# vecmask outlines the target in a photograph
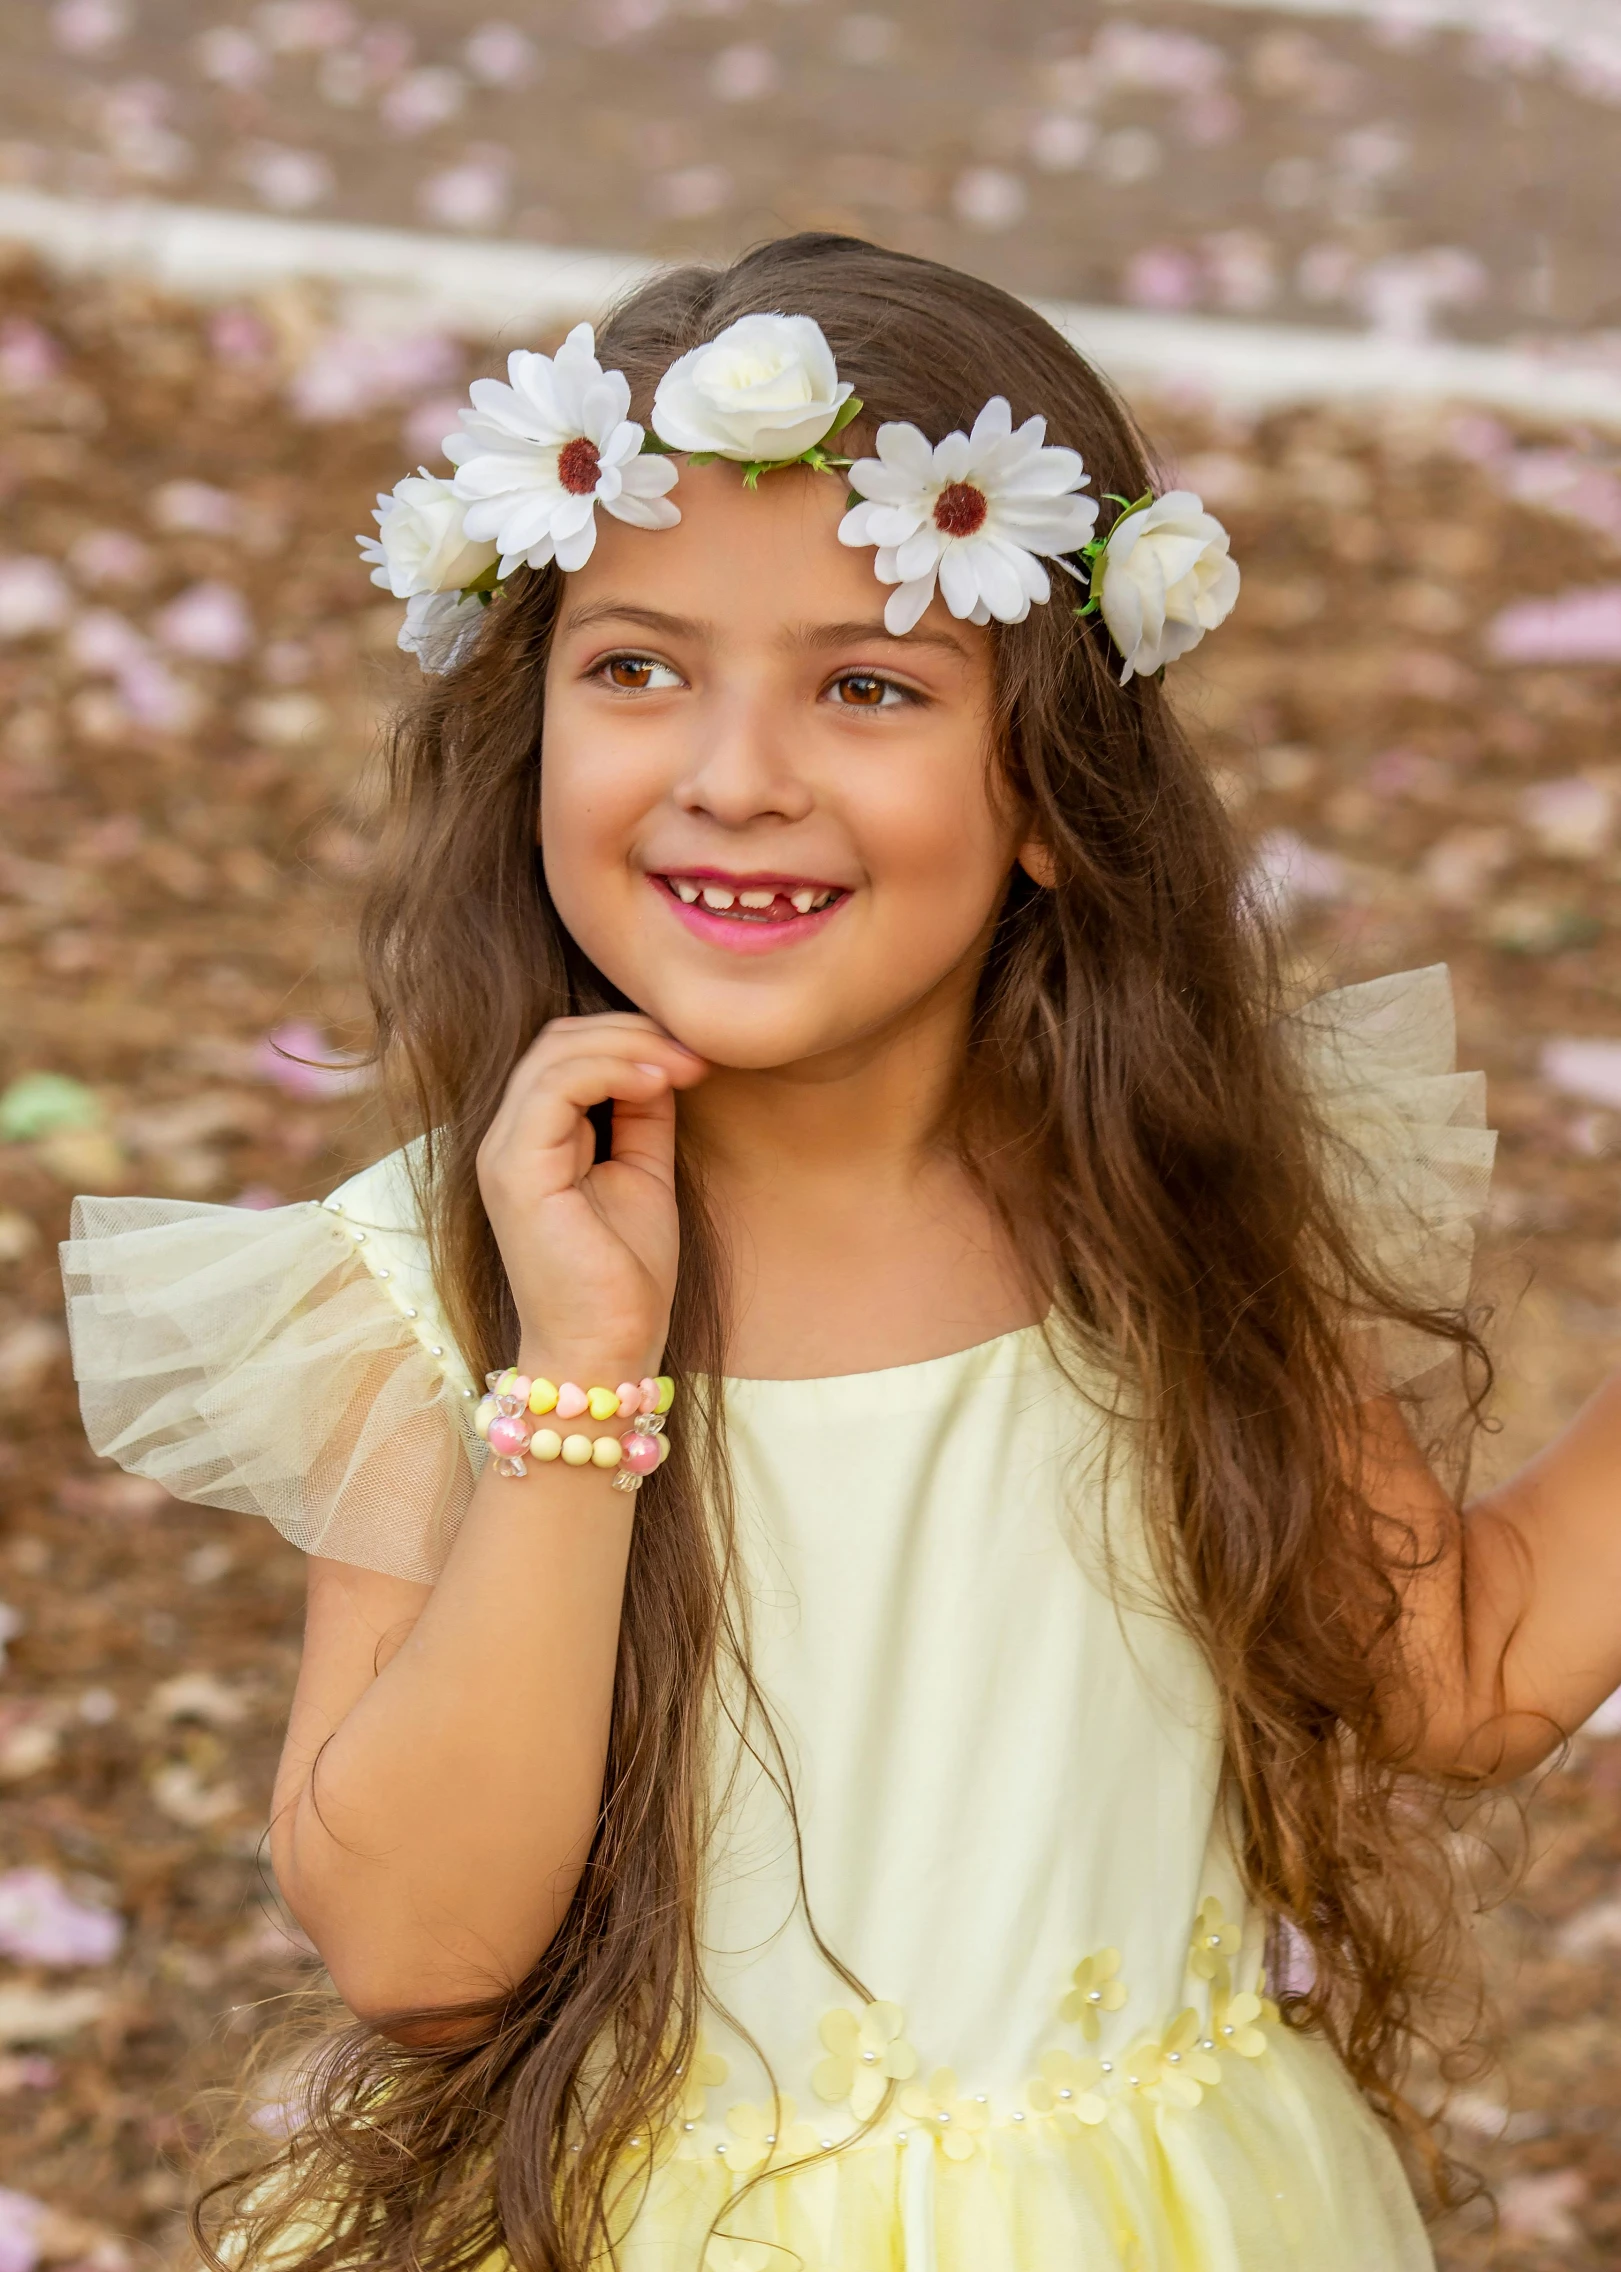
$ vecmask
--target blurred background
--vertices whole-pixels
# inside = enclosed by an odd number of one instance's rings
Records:
[[[377,817],[366,759],[409,668],[392,647],[401,611],[366,582],[352,546],[376,491],[437,451],[467,380],[518,343],[545,345],[641,263],[808,225],[852,230],[954,261],[1046,301],[1128,388],[1169,467],[1229,522],[1246,579],[1238,613],[1172,680],[1277,912],[1303,989],[1445,958],[1458,984],[1462,1062],[1485,1067],[1503,1150],[1482,1272],[1506,1369],[1486,1462],[1504,1464],[1558,1424],[1621,1355],[1621,749],[1621,298],[1615,228],[1621,38],[1619,0],[898,0],[857,12],[780,0],[509,0],[500,19],[440,0],[16,0],[0,100],[0,1421],[0,2272],[178,2264],[189,2104],[315,1966],[276,1906],[262,1847],[272,1762],[299,1642],[301,1565],[264,1525],[183,1506],[91,1459],[76,1426],[54,1253],[74,1190],[160,1192],[253,1208],[321,1194],[379,1147],[348,933]],[[1448,2138],[1496,2192],[1442,2228],[1445,2266],[1531,2272],[1621,2264],[1621,1700],[1531,1795],[1524,1875],[1481,1929],[1504,2024],[1499,2057],[1452,2101]]]

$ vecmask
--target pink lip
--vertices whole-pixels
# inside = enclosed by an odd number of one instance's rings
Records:
[[[646,878],[662,903],[692,936],[737,955],[754,956],[771,953],[810,940],[837,915],[850,896],[848,889],[802,876],[756,873],[737,875],[715,869],[685,866],[673,871],[690,880],[723,883],[734,891],[773,889],[786,892],[803,888],[840,890],[842,896],[812,914],[774,922],[746,922],[708,910],[700,903],[688,905],[680,900],[658,873]]]

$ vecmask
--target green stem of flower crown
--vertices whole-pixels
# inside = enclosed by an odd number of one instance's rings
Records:
[[[841,405],[832,422],[820,440],[793,456],[775,460],[740,461],[745,488],[755,492],[761,475],[801,464],[817,472],[845,470],[855,461],[828,453],[826,445],[858,417],[864,406],[860,397],[851,396]],[[649,434],[644,437],[643,452],[665,455],[676,454],[672,447]],[[711,450],[688,453],[688,463],[693,466],[703,466],[717,461],[723,453]]]
[[[1083,620],[1097,612],[1101,604],[1101,570],[1113,538],[1126,519],[1145,509],[1154,502],[1153,492],[1149,491],[1133,501],[1113,492],[1103,494],[1103,501],[1118,504],[1122,509],[1111,526],[1108,536],[1093,540],[1079,549],[1076,557],[1085,564],[1091,594],[1085,605],[1071,610],[1076,620]]]
[[[485,606],[489,605],[501,581],[498,573],[499,561],[491,561],[476,579],[459,589],[459,598],[465,600],[476,597]]]

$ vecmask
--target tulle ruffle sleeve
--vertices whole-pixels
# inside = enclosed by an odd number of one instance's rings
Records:
[[[1456,1034],[1450,975],[1443,964],[1326,993],[1288,1021],[1299,1064],[1323,1137],[1324,1174],[1359,1254],[1382,1283],[1418,1309],[1459,1310],[1467,1302],[1473,1261],[1475,1221],[1486,1205],[1496,1137],[1485,1125],[1485,1075],[1456,1070]],[[1413,1379],[1447,1353],[1434,1337],[1396,1322],[1381,1321],[1377,1326],[1383,1374],[1392,1387]]]
[[[256,1211],[159,1199],[81,1198],[75,1205],[71,1239],[62,1248],[69,1326],[86,1432],[95,1451],[191,1502],[264,1515],[300,1549],[425,1583],[437,1577],[466,1505],[483,1449],[472,1429],[473,1386],[440,1321],[399,1155],[354,1180],[329,1202]]]

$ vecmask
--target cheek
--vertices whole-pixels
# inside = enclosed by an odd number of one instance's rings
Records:
[[[538,827],[550,881],[554,862],[564,884],[603,883],[609,870],[623,865],[625,851],[642,819],[663,793],[663,776],[651,747],[615,736],[611,722],[576,715],[567,698],[546,704]]]
[[[993,810],[987,793],[985,764],[977,752],[952,762],[946,753],[906,785],[905,793],[872,801],[864,830],[872,873],[886,886],[890,909],[904,933],[915,932],[918,949],[965,943],[975,935],[1000,899],[1014,855],[1011,828]]]

